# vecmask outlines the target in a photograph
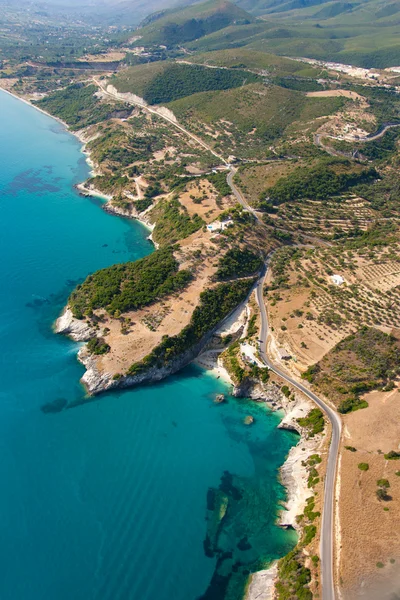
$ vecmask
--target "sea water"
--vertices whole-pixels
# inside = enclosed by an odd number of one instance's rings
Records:
[[[219,406],[213,402],[216,393],[230,393],[225,384],[193,366],[157,385],[107,394],[81,406],[46,415],[40,408],[56,400],[73,405],[85,395],[78,381],[84,372],[76,359],[78,344],[52,333],[52,325],[74,286],[92,271],[119,262],[137,259],[153,251],[142,225],[104,213],[100,201],[79,196],[72,186],[90,174],[79,142],[54,120],[1,91],[0,96],[0,344],[0,532],[0,600],[182,600],[239,598],[246,572],[288,552],[295,542],[295,535],[274,525],[279,501],[284,500],[284,491],[278,482],[278,470],[291,446],[297,441],[294,435],[277,429],[278,416],[249,401],[232,399]],[[254,415],[255,423],[249,427],[243,424],[245,415]],[[221,501],[226,511],[221,521]]]

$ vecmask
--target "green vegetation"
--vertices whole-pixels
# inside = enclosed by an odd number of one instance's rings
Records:
[[[141,37],[136,44],[143,45],[164,45],[169,48],[198,39],[232,25],[238,25],[252,22],[254,18],[244,10],[225,0],[210,0],[210,1],[183,8],[168,10],[149,17],[147,25],[146,20],[140,32]]]
[[[241,280],[230,283],[221,284],[214,288],[203,291],[200,295],[200,305],[195,308],[190,322],[178,335],[171,337],[166,336],[160,345],[153,349],[151,353],[140,362],[132,365],[128,372],[129,376],[147,371],[151,367],[161,368],[169,364],[198,343],[204,336],[210,332],[245,299],[254,283],[254,279],[249,280]]]
[[[306,546],[311,543],[311,542],[314,538],[317,532],[317,530],[316,526],[311,524],[312,525],[306,525],[304,528],[304,535],[302,539],[301,544],[304,546]]]
[[[227,252],[224,256],[220,258],[216,275],[216,279],[220,281],[252,275],[261,269],[263,264],[262,259],[246,248],[242,249],[235,247],[227,251]]]
[[[238,355],[240,347],[240,343],[238,339],[228,348],[225,354],[225,361],[228,371],[239,385],[242,382],[245,376],[245,369],[239,365]]]
[[[357,449],[355,447],[351,446],[345,446],[345,450],[346,449],[351,452],[353,452],[353,453],[357,451]]]
[[[227,182],[226,172],[218,172],[207,175],[208,181],[212,184],[219,194],[223,197],[227,196],[231,194],[231,189]]]
[[[380,331],[369,327],[364,327],[356,333],[344,339],[318,363],[312,366],[303,374],[303,378],[315,384],[325,393],[339,403],[339,412],[345,413],[369,406],[366,402],[360,399],[360,395],[371,390],[382,388],[400,372],[400,344],[395,338]]]
[[[390,484],[388,480],[386,479],[381,479],[377,481],[378,490],[377,488],[376,494],[379,501],[380,500],[387,501],[391,500],[391,498],[388,493],[388,491],[390,488]]]
[[[217,90],[226,90],[262,80],[260,77],[252,73],[241,70],[211,69],[198,65],[163,63],[159,66],[154,62],[150,67],[146,65],[148,72],[144,72],[144,66],[140,65],[123,72],[113,78],[112,82],[119,91],[132,92],[142,97],[150,104],[157,104],[166,103],[201,92]]]
[[[87,346],[88,351],[92,354],[99,355],[101,355],[109,352],[110,348],[110,346],[101,338],[93,337],[88,341]]]
[[[134,202],[134,205],[138,213],[140,213],[144,211],[148,208],[153,204],[152,200],[149,198],[144,198]]]
[[[297,121],[310,120],[336,112],[343,104],[343,98],[308,98],[302,93],[269,84],[252,83],[242,87],[212,92],[203,92],[171,102],[168,106],[185,125],[197,131],[202,136],[206,135],[215,149],[243,158],[255,157],[259,159],[271,155],[270,143],[283,136],[290,125]],[[218,134],[218,138],[210,137],[209,126]]]
[[[167,103],[200,92],[216,90],[224,90],[242,86],[246,83],[255,83],[260,79],[257,75],[244,71],[240,71],[212,69],[195,65],[191,66],[186,64],[175,64],[170,67],[155,77],[148,86],[144,94],[145,100],[151,104]]]
[[[369,469],[369,464],[367,463],[359,463],[358,465],[358,469],[362,471],[368,471]]]
[[[103,308],[110,314],[115,316],[127,311],[137,309],[150,304],[160,298],[184,288],[191,279],[191,274],[187,271],[178,271],[179,266],[173,254],[171,247],[159,250],[140,260],[123,264],[118,264],[98,271],[91,275],[80,285],[74,290],[69,299],[69,304],[75,317],[81,319],[86,315],[91,315],[93,310]]]
[[[311,573],[309,569],[305,568],[299,552],[296,548],[279,561],[278,566],[278,580],[276,583],[276,589],[278,596],[278,600],[312,600],[313,596],[312,592],[306,586],[311,582]]]
[[[256,314],[253,314],[250,318],[248,322],[247,333],[247,337],[250,338],[254,337],[258,332],[258,328],[256,324],[257,316]]]
[[[39,107],[66,122],[73,131],[107,119],[111,113],[119,108],[124,108],[124,105],[114,106],[102,102],[94,95],[98,90],[97,86],[93,85],[84,86],[81,84],[74,84],[57,91],[42,99],[34,102]]]
[[[309,437],[313,437],[320,433],[324,430],[325,423],[323,414],[321,410],[315,408],[310,411],[307,416],[302,418],[298,418],[297,421],[299,425],[307,430]]]
[[[383,456],[386,458],[384,459],[389,460],[399,460],[400,458],[400,452],[395,451],[391,451]]]
[[[189,58],[190,62],[236,69],[248,69],[265,71],[276,76],[295,75],[299,77],[303,75],[304,77],[318,76],[318,70],[304,65],[303,63],[279,56],[260,51],[255,51],[248,48],[238,47],[217,51],[207,52],[203,54],[196,54]]]
[[[153,239],[161,245],[172,244],[187,237],[201,228],[205,224],[202,218],[196,214],[190,217],[184,207],[179,203],[178,199],[176,199],[162,201],[158,203],[156,207],[151,211],[151,217],[156,223],[153,233]]]
[[[315,496],[310,496],[307,500],[306,506],[304,510],[304,517],[309,521],[312,523],[317,518],[321,516],[321,513],[318,511],[314,511],[315,507]]]
[[[379,177],[378,173],[373,167],[355,170],[349,161],[338,159],[321,159],[317,165],[307,169],[300,167],[296,168],[293,172],[278,181],[272,188],[266,190],[266,193],[273,202],[278,205],[292,200],[304,198],[310,198],[318,200],[324,200],[350,189],[356,185],[373,181]]]

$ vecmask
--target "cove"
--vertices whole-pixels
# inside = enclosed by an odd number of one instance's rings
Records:
[[[285,495],[277,479],[277,470],[297,438],[291,433],[277,430],[278,416],[258,405],[229,397],[226,404],[217,405],[212,401],[217,392],[229,393],[225,384],[194,367],[158,385],[104,395],[94,401],[54,414],[43,414],[41,406],[58,399],[71,405],[84,397],[79,382],[83,369],[76,360],[77,344],[53,334],[51,326],[74,286],[92,271],[117,262],[137,259],[153,250],[141,225],[104,213],[99,202],[78,196],[72,186],[89,175],[79,142],[56,121],[0,91],[0,247],[1,254],[0,334],[2,351],[0,357],[0,468],[1,600],[231,600],[239,598],[244,576],[259,558],[267,562],[288,552],[295,544],[295,535],[274,526],[278,503]],[[223,502],[227,502],[226,514],[220,527],[214,519]],[[256,418],[253,427],[243,426],[243,418],[250,413]]]

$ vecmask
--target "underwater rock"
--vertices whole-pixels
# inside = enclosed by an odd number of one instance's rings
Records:
[[[244,419],[243,421],[245,425],[250,425],[254,423],[254,417],[250,415],[247,415]]]
[[[217,394],[214,399],[214,403],[219,404],[225,402],[225,398],[224,394]]]
[[[247,536],[244,536],[239,542],[237,545],[237,548],[242,551],[250,550],[252,547],[248,540]]]
[[[50,402],[46,403],[41,406],[41,409],[43,413],[56,413],[60,412],[67,406],[68,402],[65,398],[58,398]]]

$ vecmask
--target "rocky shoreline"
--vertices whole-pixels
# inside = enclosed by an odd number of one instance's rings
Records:
[[[287,498],[279,512],[277,523],[281,527],[294,529],[299,531],[300,527],[296,519],[297,515],[302,514],[306,505],[306,501],[310,494],[308,486],[308,475],[304,463],[311,455],[317,453],[321,443],[320,437],[307,438],[305,430],[299,426],[297,419],[306,415],[314,406],[310,400],[296,392],[294,401],[286,398],[275,384],[265,384],[249,379],[243,386],[234,387],[233,394],[237,397],[247,397],[259,402],[265,402],[273,411],[283,411],[284,415],[278,427],[299,433],[299,442],[292,447],[284,463],[279,470],[279,477],[281,484],[286,488]],[[244,600],[272,600],[276,599],[275,590],[275,584],[277,576],[277,561],[274,561],[269,568],[252,574],[250,580]]]

